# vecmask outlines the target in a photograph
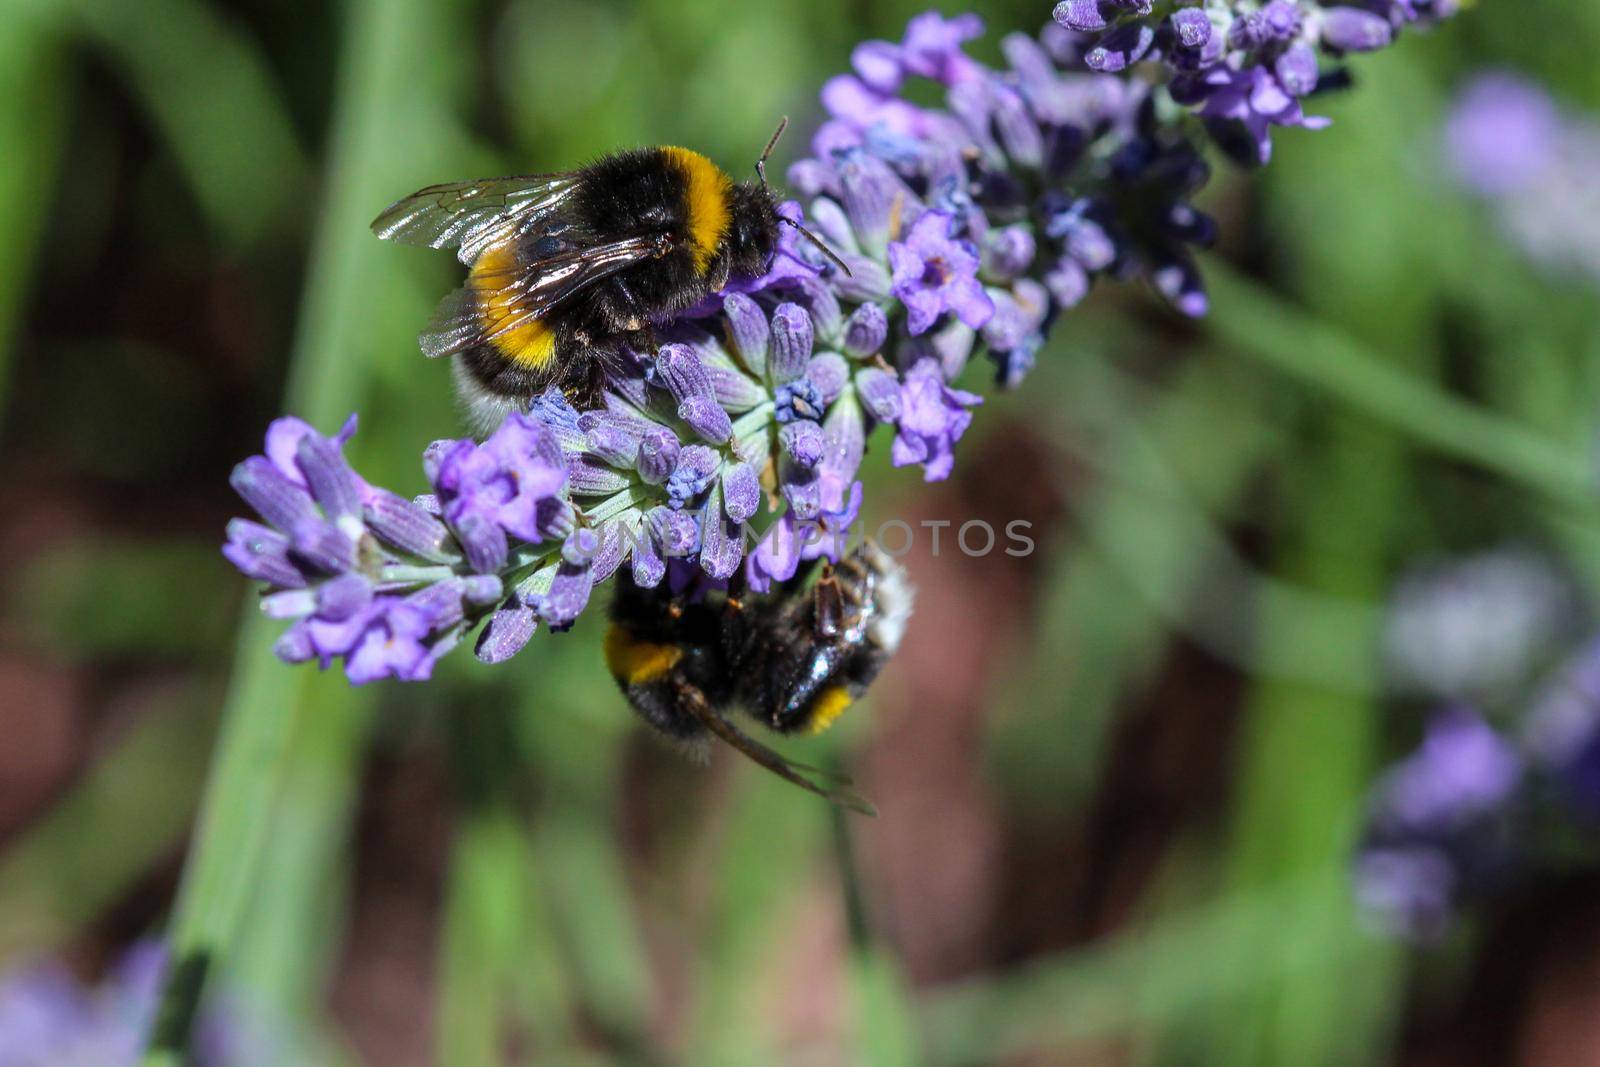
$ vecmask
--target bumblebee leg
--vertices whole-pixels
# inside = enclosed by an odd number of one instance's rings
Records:
[[[660,346],[654,328],[648,322],[627,332],[627,342],[635,351],[653,358],[658,353]]]
[[[876,811],[870,803],[856,794],[844,789],[829,789],[810,780],[800,773],[800,767],[749,736],[720,714],[696,687],[680,681],[675,685],[678,707],[696,717],[708,730],[767,770],[791,783],[841,806],[862,814],[875,815]]]

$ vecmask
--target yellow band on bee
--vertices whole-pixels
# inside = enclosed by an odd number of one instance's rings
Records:
[[[613,624],[607,633],[604,642],[604,656],[607,667],[614,677],[626,684],[647,684],[661,679],[680,661],[684,650],[679,646],[656,644],[639,640],[623,626]]]
[[[506,320],[521,315],[515,305],[517,293],[508,283],[516,276],[515,250],[509,243],[498,247],[492,247],[481,254],[472,267],[473,283],[477,292],[478,310],[485,332],[501,331],[491,336],[491,343],[509,361],[534,370],[542,369],[554,358],[555,334],[543,320],[533,317],[508,329],[500,329]]]
[[[731,223],[731,179],[707,157],[690,149],[668,145],[662,149],[667,158],[683,173],[687,181],[688,230],[695,268],[700,274],[706,271],[717,249],[728,233]]]
[[[811,716],[805,727],[805,732],[812,735],[819,734],[828,728],[852,704],[852,697],[844,686],[835,686],[827,687],[819,693],[813,705]]]

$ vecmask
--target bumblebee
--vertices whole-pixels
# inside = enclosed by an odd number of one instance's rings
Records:
[[[657,146],[610,154],[576,171],[431,185],[395,203],[371,223],[378,238],[455,250],[469,270],[466,282],[442,301],[419,340],[425,355],[453,357],[457,390],[473,429],[484,434],[553,383],[582,408],[594,405],[604,363],[625,345],[643,353],[655,351],[652,323],[695,304],[736,276],[749,278],[764,272],[777,245],[779,224],[800,224],[780,216],[765,177],[765,163],[788,120],[780,125],[756,164],[758,181],[735,182],[706,156],[683,147]]]
[[[606,665],[636,713],[657,732],[695,752],[704,752],[714,735],[782,778],[854,810],[872,813],[871,806],[851,792],[817,783],[810,775],[828,777],[827,772],[790,761],[748,735],[730,720],[727,711],[738,706],[767,728],[784,734],[817,734],[829,726],[863,694],[901,642],[915,596],[901,566],[869,540],[836,567],[830,566],[808,587],[803,573],[761,599],[721,594],[686,603],[662,588],[640,589],[624,571],[620,576],[605,644]]]

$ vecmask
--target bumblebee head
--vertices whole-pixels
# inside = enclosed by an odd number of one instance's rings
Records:
[[[735,184],[731,194],[731,223],[726,237],[730,271],[735,276],[753,277],[765,273],[777,244],[780,221],[772,195],[764,185],[753,182]]]

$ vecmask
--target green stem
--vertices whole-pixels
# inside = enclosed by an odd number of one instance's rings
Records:
[[[1418,377],[1375,356],[1364,344],[1294,306],[1214,259],[1206,264],[1207,280],[1217,306],[1206,327],[1239,354],[1261,362],[1350,405],[1442,453],[1473,464],[1584,510],[1594,508],[1593,472],[1583,452],[1433,388]]]
[[[332,424],[365,394],[373,364],[371,329],[366,312],[370,237],[359,224],[373,203],[382,203],[392,176],[387,172],[415,167],[419,147],[395,132],[395,109],[419,94],[416,65],[429,46],[431,14],[419,1],[355,0],[348,14],[327,184],[327,216],[316,239],[291,369],[287,405],[315,424]],[[221,960],[235,951],[246,913],[263,868],[273,812],[289,774],[290,738],[305,682],[286,673],[270,651],[277,627],[250,608],[241,629],[232,685],[224,707],[218,748],[169,935],[172,963],[144,1066],[175,1067],[181,1064],[207,982]],[[348,705],[333,711],[354,714]]]

